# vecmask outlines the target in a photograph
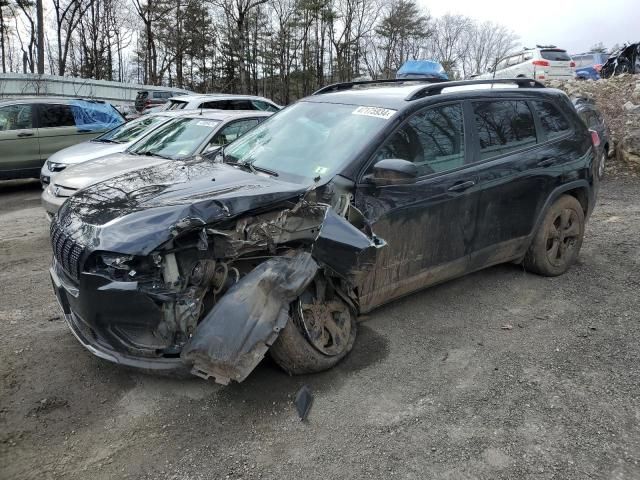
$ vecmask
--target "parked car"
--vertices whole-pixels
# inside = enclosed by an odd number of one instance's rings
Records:
[[[165,371],[185,369],[221,383],[244,380],[269,350],[271,357],[290,374],[305,373],[328,369],[346,356],[356,342],[356,316],[417,290],[502,262],[521,262],[532,272],[550,276],[563,274],[578,258],[586,221],[594,207],[598,185],[593,144],[598,134],[589,132],[566,95],[527,78],[514,80],[407,84],[403,81],[374,86],[351,83],[329,86],[279,112],[221,151],[220,163],[203,160],[179,160],[127,173],[81,190],[64,203],[50,229],[54,258],[50,271],[54,289],[66,319],[78,340],[96,356],[124,365]],[[513,88],[472,88],[505,83]]]
[[[255,110],[271,112],[278,112],[282,107],[263,97],[244,95],[222,94],[204,94],[202,95],[186,95],[175,98],[171,98],[164,108],[166,110],[182,110],[205,109],[234,110],[239,110],[246,111]]]
[[[43,164],[50,155],[64,148],[90,139],[123,123],[124,119],[116,109],[107,103],[91,100],[38,97],[9,100],[0,100],[0,180],[23,178],[38,178]]]
[[[149,109],[166,104],[170,98],[186,95],[186,92],[171,90],[162,91],[158,90],[142,90],[137,93],[134,105],[137,112],[142,113]]]
[[[115,153],[68,168],[57,176],[42,194],[42,204],[50,220],[64,201],[78,190],[124,173],[155,165],[159,165],[170,170],[177,160],[191,161],[194,156],[203,155],[208,158],[215,154],[220,147],[229,143],[262,121],[271,114],[267,112],[205,112],[193,111],[189,114],[186,112],[158,127],[121,153]]]
[[[600,72],[603,66],[606,62],[608,58],[608,54],[600,52],[590,52],[586,53],[573,55],[571,57],[574,62],[576,67],[575,74],[577,79],[592,80],[596,80],[600,79]]]
[[[593,101],[585,98],[577,98],[572,101],[580,117],[589,129],[598,132],[599,144],[596,148],[597,170],[600,180],[604,175],[606,162],[611,152],[612,145],[610,132],[606,124],[602,115]]]
[[[160,126],[178,116],[185,115],[185,112],[163,112],[159,114],[150,114],[123,124],[103,134],[88,141],[77,144],[59,151],[50,156],[41,169],[40,178],[43,188],[47,187],[53,178],[69,166],[84,162],[115,153],[123,152],[137,141],[147,135]]]
[[[575,63],[565,50],[552,46],[541,46],[539,45],[534,48],[526,49],[518,53],[508,56],[497,63],[494,70],[478,76],[477,79],[500,78],[519,78],[524,77],[539,80],[570,80],[574,78],[575,74]]]

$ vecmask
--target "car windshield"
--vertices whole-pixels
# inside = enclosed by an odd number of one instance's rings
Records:
[[[267,120],[227,147],[224,152],[225,162],[234,163],[249,164],[256,168],[291,176],[299,181],[308,182],[318,177],[322,178],[333,175],[349,162],[382,128],[395,111],[383,108],[338,104],[307,102],[299,102]]]
[[[137,140],[140,136],[166,121],[169,117],[153,115],[155,116],[147,116],[133,120],[127,123],[121,125],[97,137],[93,140],[94,142],[109,143],[115,143],[119,144],[131,142]]]
[[[543,59],[551,61],[570,61],[571,59],[565,50],[540,50],[540,54]]]
[[[219,121],[205,118],[179,118],[168,123],[160,127],[147,137],[141,140],[129,149],[130,153],[141,155],[151,155],[165,158],[178,159],[190,157],[196,154],[199,146],[212,134],[219,124]]]

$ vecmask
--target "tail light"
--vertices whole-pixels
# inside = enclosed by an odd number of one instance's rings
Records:
[[[534,60],[532,63],[533,65],[538,66],[548,67],[550,64],[548,61],[544,60]]]
[[[599,147],[601,142],[600,143],[600,138],[598,132],[590,129],[589,131],[591,135],[592,143],[594,147]]]
[[[602,68],[602,64],[595,64],[593,68],[597,71],[596,72],[600,73],[600,72]]]
[[[575,61],[571,61],[569,65],[571,68],[575,68],[576,66],[576,65]]]

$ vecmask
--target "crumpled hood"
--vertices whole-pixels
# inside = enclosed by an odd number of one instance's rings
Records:
[[[72,146],[59,151],[48,157],[48,161],[70,165],[90,161],[104,156],[116,153],[124,152],[133,142],[119,144],[113,143],[107,143],[87,141]]]
[[[158,157],[133,155],[124,152],[101,157],[72,166],[68,168],[55,177],[54,183],[65,188],[76,189],[81,189],[122,174],[143,168],[167,163],[172,161]]]
[[[148,168],[133,171],[91,186],[78,192],[64,203],[58,214],[57,222],[65,231],[90,250],[100,250],[145,256],[183,229],[187,229],[237,216],[253,209],[270,206],[286,200],[297,198],[306,191],[306,186],[282,181],[266,175],[248,172],[228,165],[213,163],[207,160],[192,161],[178,161],[174,160]]]

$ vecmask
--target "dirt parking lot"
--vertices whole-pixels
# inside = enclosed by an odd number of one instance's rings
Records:
[[[182,380],[151,376],[119,368],[90,356],[69,333],[54,300],[47,271],[50,256],[48,225],[39,206],[39,184],[26,182],[0,183],[0,473],[1,479],[217,479],[256,478],[291,479],[376,478],[437,479],[640,479],[640,179],[621,175],[603,182],[598,205],[588,226],[579,264],[561,278],[541,278],[512,265],[499,266],[419,293],[375,311],[361,324],[354,352],[336,369],[316,376],[288,377],[267,359],[242,383],[224,387],[198,379]],[[307,423],[299,422],[292,404],[293,395],[305,383],[313,389],[316,398]]]

